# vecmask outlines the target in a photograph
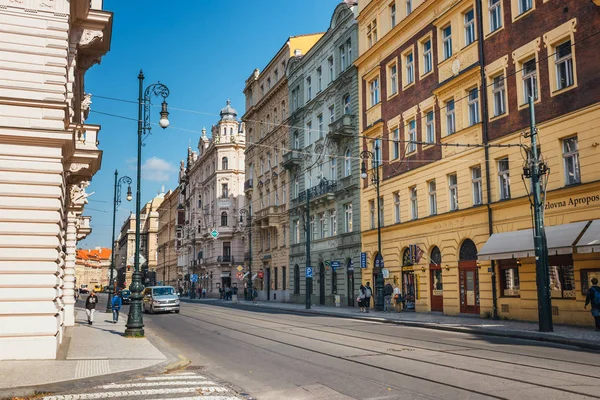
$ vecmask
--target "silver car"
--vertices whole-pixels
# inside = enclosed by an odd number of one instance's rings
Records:
[[[143,311],[153,314],[156,312],[168,312],[173,311],[178,314],[180,310],[180,300],[174,288],[170,286],[151,286],[145,288],[142,294],[143,296]]]

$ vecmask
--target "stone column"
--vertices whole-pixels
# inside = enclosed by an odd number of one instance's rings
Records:
[[[63,280],[62,298],[64,305],[64,322],[65,326],[74,326],[75,316],[74,308],[75,302],[74,294],[75,286],[75,263],[76,255],[77,233],[77,226],[79,219],[78,213],[70,210],[67,215],[66,238],[65,245],[66,249],[63,270],[64,275]]]

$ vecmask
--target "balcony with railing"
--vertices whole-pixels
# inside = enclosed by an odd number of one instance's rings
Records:
[[[231,255],[220,255],[222,256],[217,256],[217,263],[233,263],[234,261],[234,257]]]
[[[284,153],[283,158],[282,164],[284,168],[289,169],[300,166],[302,161],[303,155],[301,151],[297,150],[289,150],[288,152]]]
[[[337,181],[331,181],[326,179],[322,179],[320,183],[313,187],[304,191],[300,192],[296,199],[292,199],[291,204],[292,208],[293,207],[299,206],[306,202],[308,196],[310,196],[310,202],[313,203],[327,202],[335,199],[335,193],[337,189]]]
[[[353,137],[355,128],[354,120],[354,116],[349,114],[343,114],[342,117],[333,122],[329,126],[329,131],[328,136],[333,140],[338,142],[343,139]]]

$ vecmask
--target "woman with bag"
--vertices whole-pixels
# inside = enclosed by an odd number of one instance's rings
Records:
[[[398,306],[398,311],[402,310],[401,309],[401,306],[402,298],[400,290],[397,285],[394,284],[393,294],[393,298],[396,303],[399,307]]]
[[[360,309],[360,312],[364,312],[365,308],[366,288],[361,284],[360,288],[359,289],[359,295],[357,299],[358,305]]]

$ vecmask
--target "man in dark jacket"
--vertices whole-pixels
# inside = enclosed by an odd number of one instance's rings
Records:
[[[88,324],[91,325],[93,324],[94,314],[96,306],[98,299],[94,292],[92,291],[86,300],[86,304],[85,305],[86,309],[86,313],[88,320]]]
[[[389,312],[391,309],[391,302],[392,296],[394,291],[392,285],[389,283],[387,283],[384,288],[384,301],[385,299],[384,307],[384,312]]]
[[[598,285],[598,279],[594,277],[591,280],[592,286],[588,291],[584,308],[585,310],[591,302],[591,311],[593,318],[594,316],[596,329],[600,331],[600,288]]]

